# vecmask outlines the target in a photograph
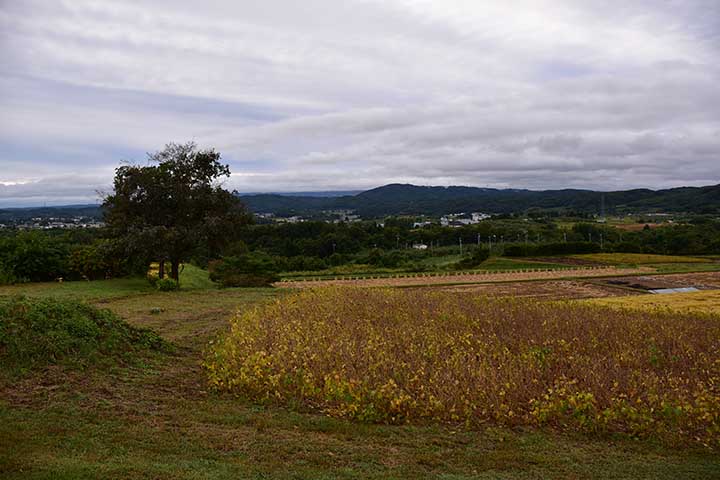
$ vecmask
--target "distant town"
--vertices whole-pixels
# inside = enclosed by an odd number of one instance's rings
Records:
[[[68,229],[101,228],[106,224],[94,217],[82,216],[75,216],[73,217],[34,217],[29,219],[7,220],[0,224],[0,229],[5,228],[13,228],[21,230],[37,230]]]

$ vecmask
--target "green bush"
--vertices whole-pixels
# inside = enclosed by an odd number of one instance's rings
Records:
[[[271,256],[257,252],[233,257],[225,257],[221,260],[214,261],[209,263],[210,280],[220,283],[222,287],[255,287],[268,286],[279,279],[277,274],[279,270],[277,262]]]
[[[466,269],[473,268],[477,267],[487,260],[490,256],[490,252],[488,249],[481,247],[474,247],[469,254],[459,261],[456,265],[457,268]]]
[[[170,291],[175,291],[179,290],[180,286],[178,282],[171,278],[166,277],[166,278],[155,280],[155,286],[157,290],[165,292]]]
[[[12,277],[20,281],[47,281],[66,276],[68,272],[67,267],[68,252],[69,246],[62,238],[52,236],[39,231],[22,232],[10,237],[0,239],[0,263],[4,264]]]
[[[1,262],[0,264],[0,285],[8,285],[16,283],[17,279],[9,268],[5,267]]]
[[[166,350],[169,346],[153,331],[133,327],[108,310],[103,310],[75,301],[16,297],[0,301],[0,368],[7,373],[19,372],[49,364],[67,363],[85,366],[104,359],[119,359],[132,360],[132,354],[142,350]]]
[[[98,240],[89,245],[85,245],[74,248],[70,254],[68,262],[69,273],[77,277],[89,280],[103,279],[117,277],[122,275],[127,272],[124,271],[122,257],[119,253],[117,244],[109,240]]]

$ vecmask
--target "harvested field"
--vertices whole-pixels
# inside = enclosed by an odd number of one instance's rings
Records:
[[[687,273],[660,275],[649,275],[613,278],[608,278],[600,280],[594,283],[613,285],[623,285],[632,288],[649,290],[654,289],[693,287],[701,289],[720,289],[720,272],[697,272],[695,273]]]
[[[629,297],[599,298],[588,301],[594,304],[636,310],[669,310],[686,313],[691,312],[695,313],[720,314],[720,290],[707,290],[703,291],[656,295],[642,295]]]
[[[641,294],[630,292],[624,289],[588,282],[569,280],[561,280],[559,281],[537,282],[516,282],[437,287],[441,290],[448,291],[463,292],[486,296],[501,297],[533,298],[551,300],[578,299],[601,298],[632,295]]]
[[[274,286],[289,288],[312,288],[324,286],[350,285],[368,287],[401,287],[464,284],[528,281],[533,280],[577,278],[588,278],[618,275],[618,276],[648,273],[654,273],[653,269],[645,267],[627,268],[606,267],[604,268],[583,268],[547,271],[482,273],[474,274],[451,274],[443,276],[424,276],[420,274],[413,277],[362,279],[326,280],[294,282],[278,282]]]
[[[688,263],[708,263],[713,261],[707,258],[686,256],[649,254],[627,253],[595,253],[593,254],[582,254],[570,256],[572,258],[611,265],[634,264],[659,264]]]

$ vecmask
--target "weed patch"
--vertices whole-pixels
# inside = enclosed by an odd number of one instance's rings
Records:
[[[18,373],[50,364],[69,364],[85,366],[95,362],[120,359],[132,360],[133,353],[150,350],[167,350],[170,346],[151,330],[137,328],[128,324],[111,312],[76,301],[47,298],[43,299],[22,297],[0,300],[0,357],[5,373]]]

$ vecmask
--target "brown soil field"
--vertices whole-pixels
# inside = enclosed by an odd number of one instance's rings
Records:
[[[685,273],[661,275],[649,275],[613,278],[607,278],[594,283],[613,284],[619,285],[619,282],[623,282],[628,286],[635,288],[654,289],[693,287],[701,289],[720,289],[720,272],[696,272],[694,273]]]
[[[438,287],[438,289],[482,295],[503,297],[507,296],[551,300],[600,298],[618,296],[637,295],[641,293],[614,287],[593,283],[574,280],[558,280],[560,281],[537,282],[516,282]]]
[[[612,276],[621,276],[648,273],[653,273],[654,269],[643,267],[626,269],[611,267],[588,269],[580,268],[576,269],[532,272],[507,272],[472,274],[462,274],[442,276],[422,276],[402,278],[386,278],[347,280],[324,280],[293,282],[279,282],[275,284],[276,287],[291,288],[311,288],[336,285],[348,285],[368,287],[403,287],[457,284],[475,284],[537,280],[546,280],[576,278],[586,278]]]

